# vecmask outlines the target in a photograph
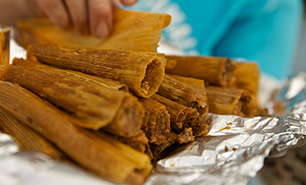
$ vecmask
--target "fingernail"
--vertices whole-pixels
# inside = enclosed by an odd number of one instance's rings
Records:
[[[127,5],[134,5],[132,4],[136,3],[137,0],[124,0],[124,3]]]
[[[103,22],[100,22],[96,28],[96,32],[95,35],[99,37],[106,37],[109,33],[109,29],[106,23],[107,22],[101,21]]]

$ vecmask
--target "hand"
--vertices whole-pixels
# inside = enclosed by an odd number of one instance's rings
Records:
[[[33,3],[37,4],[32,6],[38,6],[40,9],[54,24],[63,29],[68,29],[73,27],[81,34],[87,35],[92,34],[99,37],[104,37],[108,35],[112,29],[112,9],[121,7],[119,1],[124,5],[129,6],[135,4],[137,0],[32,0]]]

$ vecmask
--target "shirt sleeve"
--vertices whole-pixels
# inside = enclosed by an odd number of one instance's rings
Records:
[[[243,8],[236,19],[229,28],[213,49],[212,55],[217,56],[221,56],[233,58],[241,57],[249,60],[258,62],[262,71],[271,75],[279,79],[286,77],[290,72],[291,68],[291,64],[294,58],[297,42],[302,21],[302,12],[303,14],[302,3],[300,0],[250,0]]]

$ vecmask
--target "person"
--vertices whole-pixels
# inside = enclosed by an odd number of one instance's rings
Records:
[[[305,61],[306,55],[305,50],[306,52],[306,11],[304,11],[303,22],[303,23],[300,36],[297,53],[295,60],[293,65],[292,74],[297,74],[301,72],[306,72],[306,65]],[[304,10],[306,10],[306,0],[304,0]]]
[[[120,3],[126,6],[130,6],[136,3],[137,0],[71,0],[0,0],[0,24],[9,25],[13,25],[17,20],[26,18],[30,17],[47,16],[54,24],[63,29],[68,29],[73,27],[81,34],[87,35],[92,34],[98,37],[105,37],[111,32],[112,28],[112,8],[120,8]]]
[[[225,0],[195,0],[191,1],[175,0],[140,0],[135,6],[136,0],[119,0],[124,5],[135,5],[128,9],[155,11],[169,13],[172,17],[172,21],[169,27],[164,29],[163,36],[167,42],[183,50],[186,55],[199,55],[229,57],[234,59],[241,58],[252,61],[258,62],[262,71],[279,79],[286,77],[290,71],[291,66],[294,56],[300,28],[302,21],[302,0],[237,0],[233,1]],[[36,16],[44,13],[58,26],[64,29],[74,27],[82,34],[93,34],[102,38],[111,32],[111,9],[119,7],[118,2],[114,0],[34,0],[27,1],[17,0],[0,0],[0,22],[4,22],[3,15],[17,13],[3,7],[3,2],[8,2],[15,1],[20,3],[31,5],[23,5],[20,12],[16,11],[22,16],[12,15],[12,23],[23,16]]]

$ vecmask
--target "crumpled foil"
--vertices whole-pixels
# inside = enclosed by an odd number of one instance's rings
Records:
[[[273,103],[276,102],[281,105],[285,112],[285,116],[244,118],[238,116],[209,114],[206,121],[212,126],[207,136],[197,138],[194,142],[178,147],[174,150],[172,155],[158,161],[154,174],[149,177],[145,184],[150,185],[171,184],[175,185],[184,184],[219,185],[228,184],[245,185],[263,167],[264,158],[270,155],[276,157],[284,154],[288,149],[303,144],[306,133],[306,73],[301,73],[289,79],[282,84],[282,88],[279,89],[273,94],[272,101],[267,104],[273,114]],[[11,137],[5,134],[0,134],[0,185],[36,185],[47,184],[66,185],[68,184],[79,185],[91,184],[90,185],[114,184],[95,176],[78,167],[51,160],[46,156],[41,154],[33,153],[20,152],[17,145]]]

